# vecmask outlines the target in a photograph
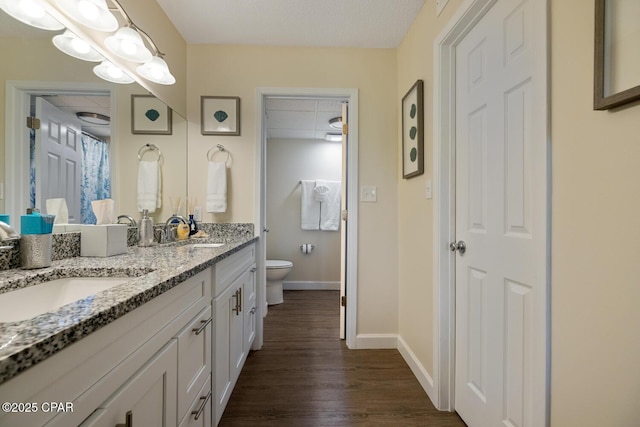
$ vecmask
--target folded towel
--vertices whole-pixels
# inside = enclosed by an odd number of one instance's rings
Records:
[[[156,161],[139,161],[138,178],[138,188],[137,203],[138,211],[141,212],[146,209],[151,213],[162,206],[161,193],[161,175],[159,163],[156,159]]]
[[[314,200],[320,202],[327,202],[330,189],[325,180],[316,180],[314,190]]]
[[[320,218],[320,203],[314,200],[314,195],[315,181],[309,180],[301,180],[301,228],[304,230],[319,230]]]
[[[327,185],[329,188],[326,201],[321,203],[320,212],[320,230],[329,231],[335,231],[339,229],[341,214],[341,181],[327,181]]]
[[[226,167],[225,163],[219,162],[213,162],[209,161],[208,164],[207,189],[206,210],[213,213],[222,213],[226,212],[227,206],[227,192],[226,171]]]

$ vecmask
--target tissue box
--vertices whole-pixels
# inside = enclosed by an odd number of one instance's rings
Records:
[[[128,226],[124,224],[109,224],[105,225],[83,225],[80,227],[81,237],[81,256],[87,256],[106,257],[126,253],[127,251],[127,230]]]

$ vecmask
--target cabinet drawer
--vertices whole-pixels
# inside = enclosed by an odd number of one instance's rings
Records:
[[[236,253],[221,261],[214,266],[214,286],[213,297],[217,296],[225,289],[241,274],[255,262],[255,245],[253,244]]]
[[[209,376],[191,405],[185,417],[179,425],[179,427],[211,427],[212,411],[212,399],[211,378]]]
[[[176,338],[178,343],[178,420],[182,419],[191,405],[193,400],[197,398],[204,384],[209,380],[211,369],[211,348],[212,312],[211,307],[207,306],[177,334]]]
[[[84,427],[111,427],[125,423],[128,412],[136,425],[142,424],[150,426],[174,425],[176,417],[176,405],[173,398],[176,384],[176,368],[177,356],[175,340],[173,340],[156,355],[106,401],[86,420],[79,426]]]

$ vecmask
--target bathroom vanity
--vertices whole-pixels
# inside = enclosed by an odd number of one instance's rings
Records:
[[[74,276],[130,276],[123,283],[32,318],[0,323],[0,402],[14,403],[0,411],[0,426],[112,426],[121,425],[209,426],[218,424],[255,337],[257,314],[255,237],[246,237],[228,241],[223,246],[190,244],[144,248],[130,247],[127,254],[106,258],[72,258],[54,262],[50,268],[27,272],[16,270],[0,271],[0,287],[17,289],[54,278]]]

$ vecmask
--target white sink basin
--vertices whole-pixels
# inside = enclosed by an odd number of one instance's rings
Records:
[[[197,248],[216,248],[220,247],[224,245],[224,243],[195,243],[197,244],[193,244],[192,247]]]
[[[58,279],[0,294],[0,322],[10,322],[26,320],[47,312],[55,310],[65,305],[87,297],[129,281],[131,277],[71,277]]]

